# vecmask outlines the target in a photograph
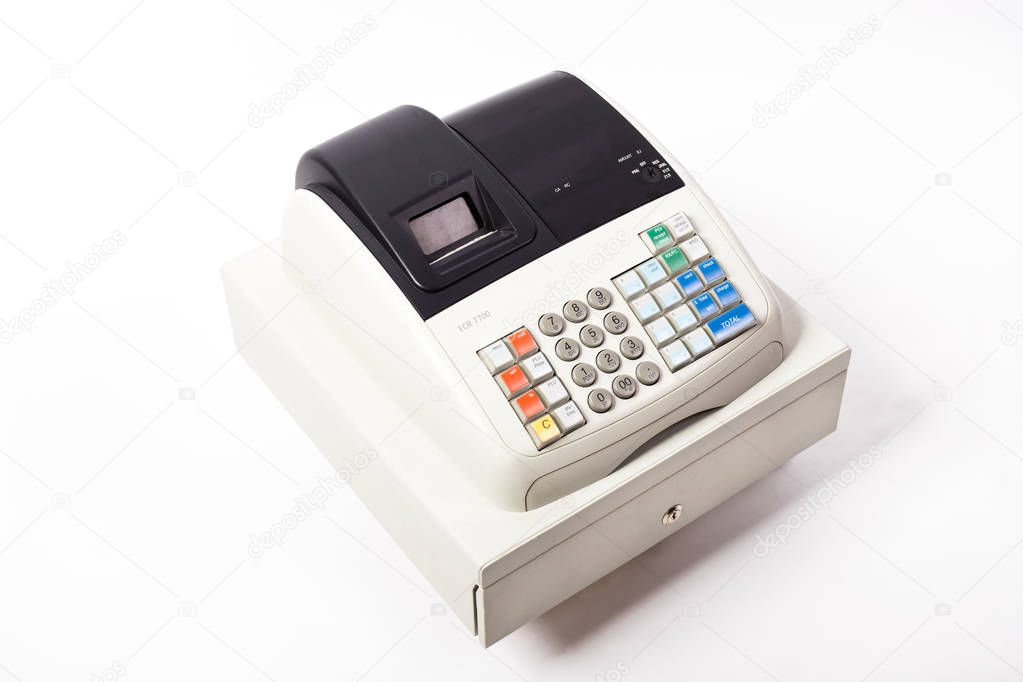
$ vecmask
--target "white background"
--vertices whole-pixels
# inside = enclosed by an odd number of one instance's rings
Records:
[[[9,322],[41,297],[45,285],[118,231],[125,241],[0,348],[0,680],[249,680],[524,679],[1010,680],[1023,678],[1023,426],[1023,274],[1023,172],[1023,6],[1013,0],[794,2],[483,3],[206,1],[128,0],[104,3],[21,3],[0,9],[0,318]],[[559,66],[573,65],[646,124],[717,200],[763,270],[854,348],[839,430],[759,483],[487,651],[478,647],[348,488],[259,559],[248,556],[249,537],[277,522],[330,468],[233,349],[218,272],[222,263],[274,236],[302,151],[400,103],[415,103],[442,115]],[[254,128],[250,107],[271,99],[303,65],[370,15],[375,26],[315,82]],[[881,26],[761,128],[752,115],[873,14]],[[802,501],[845,472],[847,482],[826,508],[798,517]],[[787,543],[758,558],[756,541],[785,525]],[[870,452],[871,466],[849,476],[849,459]]]

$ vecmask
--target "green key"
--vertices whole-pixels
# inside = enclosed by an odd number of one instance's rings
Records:
[[[671,274],[676,273],[688,267],[688,261],[678,247],[673,247],[661,255],[665,265]]]
[[[673,240],[670,232],[664,224],[659,224],[646,231],[646,235],[653,247],[655,251],[659,251],[663,248],[670,245]]]

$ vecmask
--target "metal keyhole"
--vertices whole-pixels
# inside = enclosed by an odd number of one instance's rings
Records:
[[[683,509],[681,504],[677,504],[666,511],[662,517],[662,525],[669,525],[674,523],[681,517]]]

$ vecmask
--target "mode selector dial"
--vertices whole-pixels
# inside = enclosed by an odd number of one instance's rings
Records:
[[[651,183],[657,183],[663,180],[663,176],[659,169],[651,165],[645,165],[640,171],[640,177],[645,181]]]

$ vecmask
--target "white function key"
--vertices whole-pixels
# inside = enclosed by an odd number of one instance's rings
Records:
[[[645,288],[642,280],[635,271],[631,270],[616,277],[613,282],[616,287],[626,299],[630,299],[642,292]]]
[[[478,355],[483,363],[491,373],[493,375],[506,369],[514,363],[514,359],[509,349],[503,340],[499,340],[478,351]]]
[[[695,230],[688,218],[684,213],[679,212],[667,219],[664,224],[668,227],[676,241],[688,238],[694,234]]]
[[[574,402],[570,402],[552,411],[551,413],[563,434],[585,425],[586,421],[581,412]]]
[[[531,384],[544,380],[550,377],[554,374],[553,368],[543,353],[537,353],[521,361],[521,365],[524,372]]]
[[[675,328],[678,333],[684,333],[698,326],[699,322],[691,309],[687,306],[681,306],[678,308],[674,309],[667,313],[666,316]]]
[[[663,359],[671,371],[675,371],[688,363],[692,360],[692,356],[680,339],[667,345],[660,351]]]
[[[702,328],[698,328],[681,337],[693,356],[699,356],[714,348],[712,340]]]
[[[534,389],[548,409],[560,404],[568,399],[569,395],[563,384],[556,376],[536,386]]]
[[[636,267],[635,270],[639,274],[643,281],[648,287],[653,286],[663,281],[667,278],[667,274],[664,269],[659,260],[653,258]]]
[[[653,297],[647,293],[629,303],[642,324],[661,313],[659,307]]]
[[[660,347],[669,341],[676,335],[676,331],[666,318],[660,317],[645,327],[648,334],[656,346]]]
[[[680,244],[680,247],[690,263],[695,263],[700,260],[709,256],[709,250],[700,236],[693,236]]]
[[[655,288],[651,293],[662,309],[668,309],[682,302],[683,299],[681,294],[675,285],[669,281]]]

